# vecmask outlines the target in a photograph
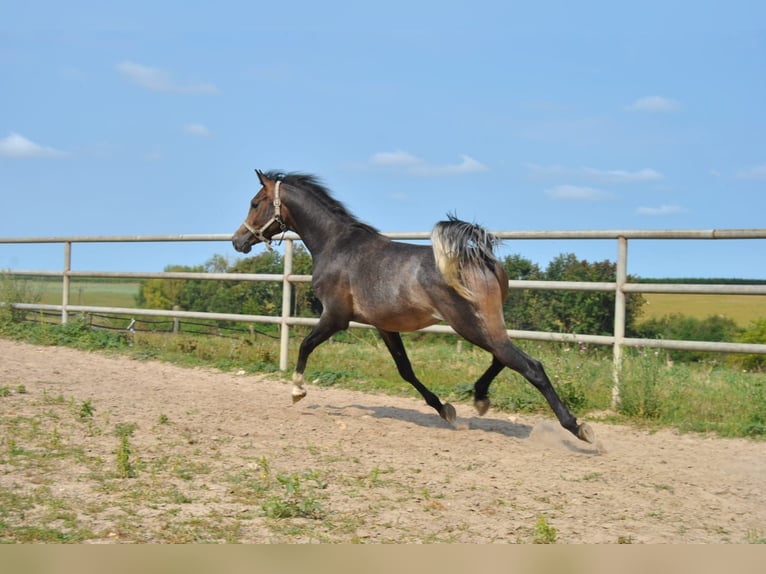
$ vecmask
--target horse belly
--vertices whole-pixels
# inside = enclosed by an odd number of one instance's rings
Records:
[[[441,322],[443,318],[436,309],[427,304],[421,305],[414,304],[406,299],[401,299],[390,301],[386,299],[380,300],[374,300],[364,297],[354,299],[354,321],[371,325],[387,331],[402,332],[414,331]]]
[[[425,313],[419,314],[407,313],[403,314],[397,313],[393,313],[389,315],[376,318],[369,323],[385,331],[400,332],[409,332],[418,330],[435,324],[442,320],[441,317]]]

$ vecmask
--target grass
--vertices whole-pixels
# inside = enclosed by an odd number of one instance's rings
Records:
[[[127,282],[123,280],[107,281],[90,281],[73,278],[70,283],[69,302],[73,305],[119,307],[131,308],[136,306],[135,298],[139,291],[140,285],[138,281]],[[44,304],[61,304],[62,292],[62,281],[30,281],[30,285],[40,293],[41,297],[40,302]]]
[[[747,372],[728,364],[723,356],[711,353],[705,361],[695,363],[671,362],[663,351],[651,349],[626,349],[620,393],[621,403],[618,412],[611,411],[613,362],[610,349],[579,344],[519,342],[519,347],[542,361],[560,397],[577,416],[587,417],[590,412],[609,412],[613,420],[657,427],[670,427],[685,431],[710,432],[729,437],[766,437],[766,373]],[[38,344],[60,344],[89,349],[104,349],[127,354],[139,359],[160,359],[186,366],[211,366],[226,370],[279,374],[277,341],[264,337],[223,338],[185,334],[177,335],[142,333],[127,337],[122,333],[95,332],[76,323],[63,326],[27,325],[15,330],[5,329],[5,334]],[[417,397],[416,391],[399,377],[389,354],[381,340],[371,331],[343,332],[317,348],[310,359],[305,378],[313,385]],[[471,403],[473,383],[489,365],[488,353],[465,342],[458,346],[457,337],[415,333],[403,336],[414,369],[423,383],[446,401]],[[549,407],[540,393],[518,374],[504,369],[493,384],[490,393],[493,408],[507,412],[550,413]],[[291,331],[289,358],[296,359],[298,346],[308,329],[296,328]],[[92,418],[94,406],[86,401],[79,407],[80,419]]]

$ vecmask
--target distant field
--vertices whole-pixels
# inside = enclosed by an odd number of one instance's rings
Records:
[[[714,295],[656,294],[644,294],[647,303],[643,308],[642,321],[677,313],[702,319],[712,315],[722,315],[731,319],[741,326],[746,326],[754,319],[766,317],[766,295]],[[73,280],[70,287],[70,304],[118,307],[134,307],[140,285],[138,281],[113,282],[93,281],[77,281]],[[50,304],[60,304],[62,283],[53,281],[33,281],[31,287],[42,295],[41,303]]]
[[[643,314],[640,320],[643,321],[676,313],[702,319],[706,318],[712,315],[721,315],[729,318],[741,326],[747,326],[753,319],[766,318],[766,295],[728,295],[651,293],[643,295],[647,302],[642,309]]]
[[[135,307],[135,297],[138,293],[140,283],[136,281],[130,282],[112,282],[78,281],[73,280],[70,285],[69,302],[73,305],[85,305],[115,307]],[[34,282],[33,289],[41,294],[42,298],[40,302],[44,304],[61,304],[62,283],[49,281]]]

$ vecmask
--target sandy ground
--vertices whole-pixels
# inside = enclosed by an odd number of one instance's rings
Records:
[[[175,516],[208,515],[213,507],[224,516],[247,511],[247,505],[232,499],[226,476],[245,471],[257,472],[256,460],[266,458],[272,466],[291,473],[313,468],[323,476],[322,504],[336,522],[345,515],[347,527],[324,534],[319,540],[377,542],[405,541],[530,542],[540,515],[556,530],[556,542],[589,543],[739,543],[763,539],[766,529],[766,442],[719,438],[667,431],[651,432],[591,420],[603,451],[576,440],[551,417],[510,416],[492,410],[480,419],[469,405],[455,405],[466,429],[452,430],[417,397],[402,398],[310,386],[307,398],[292,406],[288,382],[204,369],[186,369],[167,364],[62,348],[40,347],[0,340],[0,387],[24,386],[27,393],[0,398],[0,417],[20,416],[43,396],[63,396],[75,404],[89,400],[101,425],[134,422],[133,448],[146,461],[172,456],[179,447],[198,464],[208,463],[203,489],[196,490],[194,481],[179,482],[190,499]],[[90,483],[86,473],[63,470],[53,481],[56,496],[73,501],[110,496]],[[250,513],[238,531],[243,542],[311,541],[311,535],[291,539],[275,535],[266,522]],[[0,464],[0,488],[23,490],[36,480],[31,470]],[[103,509],[82,518],[91,527],[116,538],[115,518]],[[114,436],[80,437],[94,455],[113,458]],[[155,508],[135,513],[131,520],[143,521],[147,533],[167,526],[152,523],[169,515]],[[157,425],[162,414],[170,424]]]

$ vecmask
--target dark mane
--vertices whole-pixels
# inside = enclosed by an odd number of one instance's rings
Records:
[[[380,233],[377,229],[370,225],[361,221],[355,216],[339,201],[333,197],[331,191],[323,185],[319,179],[314,175],[296,172],[286,173],[278,171],[270,171],[264,174],[268,179],[275,180],[280,180],[288,185],[299,188],[311,194],[316,200],[333,214],[343,220],[349,225],[374,233]]]

